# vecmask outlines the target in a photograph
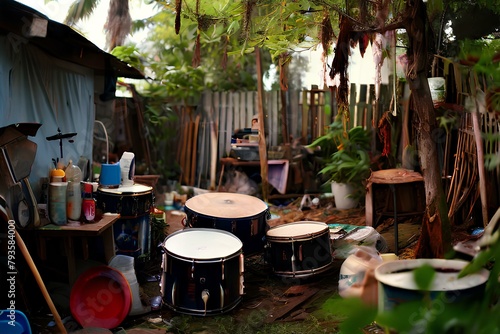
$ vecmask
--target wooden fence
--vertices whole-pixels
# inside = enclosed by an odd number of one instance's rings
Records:
[[[251,119],[258,111],[257,92],[205,92],[197,108],[187,114],[185,108],[179,109],[180,123],[175,124],[170,131],[179,131],[180,135],[176,139],[180,144],[169,145],[169,147],[178,147],[181,151],[176,153],[176,159],[182,170],[181,183],[202,188],[210,188],[215,186],[217,175],[220,171],[219,160],[230,153],[231,145],[231,136],[239,129],[251,127]],[[285,121],[282,116],[281,92],[277,91],[265,92],[263,109],[265,117],[264,121],[267,148],[271,149],[284,143],[296,141],[306,145],[325,132],[326,128],[333,120],[337,107],[334,90],[326,90],[313,89],[304,91],[289,91],[285,93],[286,102]],[[372,126],[373,112],[375,108],[374,95],[374,88],[363,85],[359,87],[353,85],[351,96],[351,125]],[[283,124],[284,120],[288,131],[289,141],[283,139]],[[193,154],[185,154],[188,150]],[[384,97],[381,101],[388,100]]]

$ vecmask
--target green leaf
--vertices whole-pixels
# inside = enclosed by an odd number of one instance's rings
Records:
[[[416,284],[420,290],[429,290],[432,284],[433,280],[435,276],[435,270],[432,266],[428,264],[425,264],[413,270],[414,279]]]

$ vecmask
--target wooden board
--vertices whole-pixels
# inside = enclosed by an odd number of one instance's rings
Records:
[[[284,295],[286,299],[285,305],[275,308],[265,321],[269,322],[279,321],[296,308],[318,292],[320,290],[317,288],[312,288],[306,285],[299,286],[294,286],[287,290]]]

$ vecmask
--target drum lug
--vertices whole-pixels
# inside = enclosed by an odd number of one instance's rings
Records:
[[[258,234],[258,221],[256,219],[252,219],[250,225],[250,236],[254,236]]]
[[[205,315],[206,315],[207,309],[207,303],[210,296],[209,290],[205,289],[204,289],[201,294],[201,297],[204,303],[205,310],[204,311]]]
[[[242,254],[240,254],[239,259],[239,265],[240,283],[240,292],[239,290],[240,295],[243,295],[244,293],[244,255]]]
[[[236,232],[237,222],[233,220],[231,223],[231,231],[234,235]]]
[[[193,259],[191,269],[191,279],[194,279],[195,263]]]
[[[162,262],[161,266],[162,272],[166,273],[167,260],[166,256],[168,255],[164,254],[163,255]]]
[[[138,202],[138,197],[134,197],[133,200],[132,211],[132,215],[134,216],[138,215],[139,210],[138,212],[139,207]]]
[[[121,211],[121,206],[122,206],[121,204],[123,200],[123,197],[120,197],[120,199],[117,204],[116,207],[117,214],[118,212],[120,215]]]
[[[173,284],[171,294],[172,305],[175,306],[175,301],[176,289],[177,285],[176,287],[176,280]]]
[[[222,286],[223,285],[219,285],[220,291],[220,308],[223,309],[224,307],[224,301],[225,297],[224,290]]]
[[[225,278],[224,275],[225,270],[224,266],[225,262],[224,264],[224,259],[222,259],[221,262],[221,279],[223,282]]]

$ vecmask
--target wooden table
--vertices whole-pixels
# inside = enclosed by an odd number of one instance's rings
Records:
[[[74,238],[81,240],[83,248],[83,258],[88,260],[88,246],[87,237],[102,237],[104,248],[105,258],[107,262],[115,255],[115,247],[112,227],[115,221],[119,219],[120,214],[104,214],[101,219],[93,223],[84,223],[64,225],[62,226],[52,224],[48,224],[34,230],[37,236],[39,243],[39,254],[42,260],[46,260],[46,238],[64,238],[64,246],[68,264],[68,274],[70,286],[72,286],[76,279],[76,263],[74,243]]]

